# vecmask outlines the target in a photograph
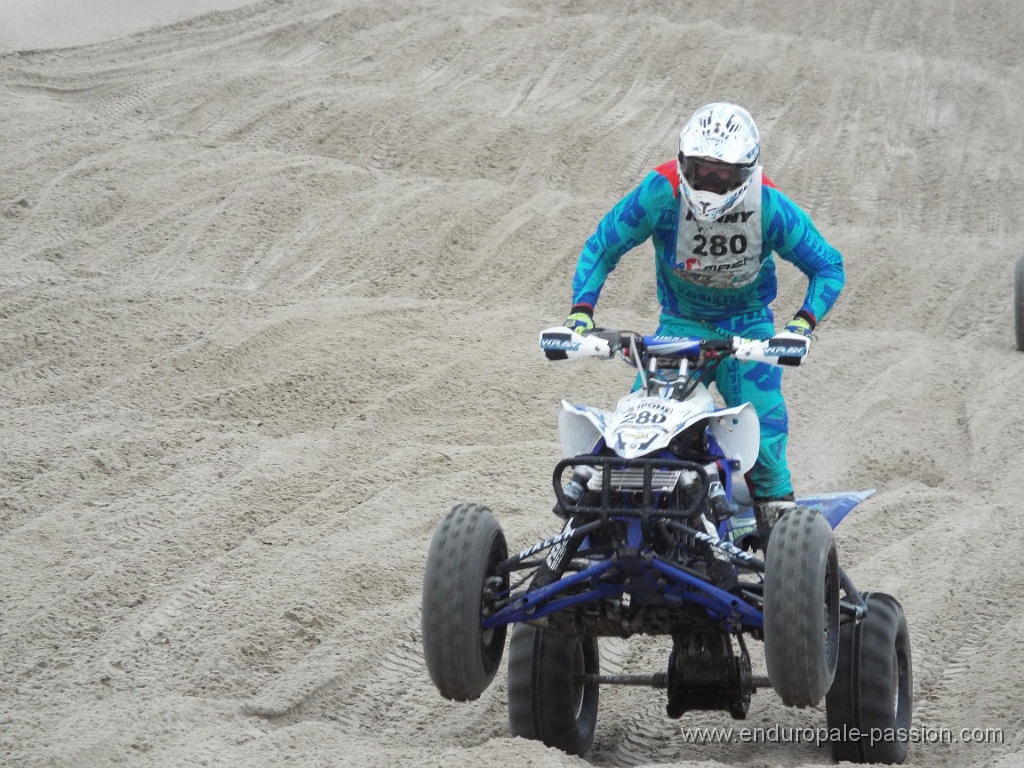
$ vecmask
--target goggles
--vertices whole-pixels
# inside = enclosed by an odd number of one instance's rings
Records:
[[[756,162],[745,166],[722,162],[703,157],[692,157],[679,153],[679,162],[681,171],[687,182],[694,190],[710,192],[716,194],[725,194],[738,188],[750,178],[756,166]]]

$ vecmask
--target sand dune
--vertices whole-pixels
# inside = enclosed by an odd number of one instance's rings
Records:
[[[761,124],[766,170],[846,256],[849,287],[820,331],[807,367],[787,373],[797,491],[879,489],[837,532],[841,558],[859,586],[895,593],[907,611],[915,659],[916,723],[927,728],[1001,728],[1002,744],[913,744],[912,766],[1014,766],[1023,763],[1018,602],[1024,525],[1016,507],[1024,491],[1024,356],[1013,348],[1012,264],[1024,246],[1017,206],[1024,204],[1024,16],[1010,0],[856,5],[835,0],[737,3],[507,2],[362,3],[334,0],[167,5],[174,18],[123,28],[108,6],[88,41],[34,42],[45,30],[22,13],[0,38],[0,191],[0,761],[4,766],[612,766],[831,765],[828,748],[805,744],[685,745],[679,728],[733,724],[723,712],[667,720],[661,693],[637,688],[604,691],[595,746],[585,762],[508,735],[504,672],[478,703],[441,700],[423,669],[419,622],[421,572],[433,527],[455,502],[490,504],[514,547],[554,531],[548,478],[558,454],[555,412],[560,397],[609,406],[630,384],[629,368],[613,364],[550,365],[536,349],[537,331],[564,319],[575,258],[600,215],[652,167],[673,156],[680,121],[702,102],[723,98],[745,103]],[[657,309],[648,247],[626,257],[603,293],[598,319],[623,327],[653,330]],[[668,652],[661,640],[604,643],[609,669],[660,672]],[[790,710],[765,691],[755,696],[747,726],[819,727],[824,709]],[[779,313],[791,314],[803,295],[802,276],[783,266]]]

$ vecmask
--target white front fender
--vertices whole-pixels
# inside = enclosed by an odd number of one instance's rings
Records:
[[[726,456],[739,461],[739,472],[744,473],[754,466],[759,451],[760,425],[752,404],[746,403],[737,407],[720,410],[702,417]],[[563,458],[568,458],[591,453],[603,435],[611,414],[596,408],[574,404],[562,399],[558,422],[560,440]]]
[[[742,405],[718,411],[708,416],[707,420],[710,430],[726,456],[739,461],[741,473],[746,473],[754,464],[759,453],[760,425],[754,408],[749,402]]]
[[[606,412],[591,407],[573,404],[562,399],[558,422],[559,433],[563,457],[568,458],[591,453],[601,437],[609,416]]]

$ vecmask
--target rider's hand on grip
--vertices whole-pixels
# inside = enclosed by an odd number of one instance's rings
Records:
[[[771,339],[772,352],[778,356],[778,365],[795,366],[800,365],[809,352],[811,337],[815,323],[812,317],[802,310],[785,326],[783,331]]]
[[[813,330],[813,325],[807,317],[800,313],[784,327],[785,332],[792,333],[810,338]]]
[[[577,305],[572,308],[571,313],[566,320],[564,325],[577,333],[583,334],[594,329],[594,323],[592,315],[592,309],[584,305]]]

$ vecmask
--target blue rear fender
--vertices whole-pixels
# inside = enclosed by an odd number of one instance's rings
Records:
[[[815,509],[827,520],[834,530],[844,518],[859,504],[877,492],[873,489],[857,492],[836,492],[798,498],[795,502],[800,506]]]
[[[876,493],[875,489],[856,492],[838,492],[821,494],[797,498],[796,502],[798,506],[817,510],[833,529],[859,504]],[[742,548],[744,542],[750,544],[751,537],[758,538],[752,507],[741,507],[739,511],[719,526],[719,535]]]

